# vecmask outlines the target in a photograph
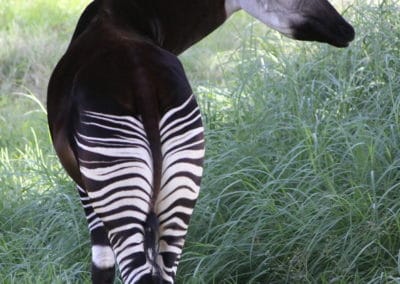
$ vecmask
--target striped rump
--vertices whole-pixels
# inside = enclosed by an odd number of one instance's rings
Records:
[[[82,111],[75,137],[76,148],[84,184],[80,191],[91,232],[100,229],[105,231],[111,247],[97,245],[93,243],[92,251],[93,265],[101,269],[114,264],[109,253],[113,252],[125,283],[155,283],[173,283],[188,227],[189,220],[199,192],[204,152],[204,137],[200,113],[193,95],[182,104],[171,109],[161,116],[158,127],[160,141],[156,143],[150,140],[142,117],[101,113],[93,111]],[[160,147],[161,161],[156,163],[152,147]],[[161,173],[160,182],[154,182],[156,169]]]

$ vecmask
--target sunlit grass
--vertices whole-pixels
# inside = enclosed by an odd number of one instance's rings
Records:
[[[221,29],[181,57],[201,106],[207,130],[207,155],[202,191],[192,220],[188,239],[178,274],[178,283],[400,283],[400,214],[400,149],[400,29],[399,6],[393,1],[382,1],[374,5],[344,0],[335,3],[348,8],[346,15],[356,25],[357,39],[349,48],[340,50],[318,43],[301,43],[287,39],[251,20],[242,13],[232,19]],[[65,49],[79,13],[88,1],[0,1],[0,61],[0,283],[89,283],[89,239],[82,210],[73,185],[62,169],[52,149],[43,106],[48,78],[54,65]],[[40,102],[32,99],[32,93]]]

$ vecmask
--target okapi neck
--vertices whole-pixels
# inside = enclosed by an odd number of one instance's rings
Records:
[[[100,12],[100,17],[110,22],[118,29],[147,38],[155,44],[168,51],[175,54],[179,54],[209,34],[221,25],[225,21],[227,17],[225,9],[225,0],[119,0],[96,0],[101,6]]]

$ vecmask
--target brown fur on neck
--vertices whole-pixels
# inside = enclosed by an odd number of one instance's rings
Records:
[[[100,20],[109,22],[118,29],[125,32],[143,36],[158,46],[174,54],[179,54],[209,34],[221,25],[225,21],[227,17],[225,9],[225,0],[172,0],[168,1],[162,0],[96,0],[87,7],[80,19],[73,37],[73,40],[89,26],[95,22]]]

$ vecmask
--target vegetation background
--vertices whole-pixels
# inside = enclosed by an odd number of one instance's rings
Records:
[[[400,283],[400,58],[400,4],[394,0],[368,1],[332,1],[356,27],[357,37],[348,49],[337,49],[322,44],[297,42],[281,36],[241,13],[229,20],[227,24],[181,57],[201,105],[207,130],[207,153],[205,176],[178,274],[178,283]],[[44,107],[47,83],[52,69],[65,50],[79,15],[88,0],[0,0],[0,283],[89,283],[90,248],[85,219],[74,186],[60,166],[51,146]]]

